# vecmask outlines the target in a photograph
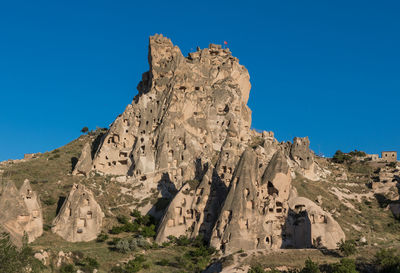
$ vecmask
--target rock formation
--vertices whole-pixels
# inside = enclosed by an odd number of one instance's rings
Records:
[[[241,249],[278,248],[294,245],[286,236],[292,234],[289,200],[296,195],[290,179],[298,173],[312,180],[320,179],[320,169],[314,160],[314,153],[310,150],[308,138],[294,138],[293,143],[287,142],[278,143],[271,131],[260,133],[250,129],[251,121],[251,112],[247,105],[250,89],[249,74],[229,50],[213,44],[205,49],[199,49],[184,57],[177,46],[161,35],[154,35],[149,42],[149,57],[150,70],[142,75],[142,80],[138,86],[139,93],[111,125],[96,151],[90,151],[86,145],[73,174],[87,174],[89,169],[97,173],[123,176],[122,182],[142,185],[139,196],[147,196],[151,190],[163,188],[173,185],[177,192],[162,218],[156,241],[163,242],[171,235],[175,236],[186,235],[190,237],[201,235],[215,247],[228,252]],[[326,239],[320,230],[328,230],[315,225],[313,233],[322,236],[321,245],[328,246],[332,240]],[[310,247],[312,243],[296,243],[297,247]],[[327,224],[335,226],[334,219]],[[309,210],[314,209],[310,204]]]
[[[32,242],[43,233],[43,222],[41,206],[37,194],[32,189],[30,185],[29,180],[25,180],[19,191],[18,191],[13,182],[9,181],[3,189],[0,199],[0,224],[10,235],[13,241],[17,245],[21,245],[23,236],[27,235],[28,242]]]
[[[330,249],[333,249],[337,247],[337,243],[345,239],[345,235],[338,223],[335,221],[329,213],[324,211],[318,206],[307,198],[301,197],[296,197],[289,200],[289,206],[290,210],[286,228],[286,235],[288,239],[288,244],[290,247],[299,248],[313,247],[318,248],[322,247]]]
[[[91,152],[92,154],[91,147],[91,143],[89,142],[87,142],[84,146],[81,153],[79,160],[74,169],[72,174],[75,175],[81,174],[82,175],[87,175],[90,171],[92,167],[92,161]]]
[[[86,186],[74,184],[71,191],[61,208],[59,213],[53,222],[52,232],[57,234],[66,240],[71,242],[88,241],[95,239],[100,232],[104,215],[99,205],[96,201],[91,191],[84,187]]]

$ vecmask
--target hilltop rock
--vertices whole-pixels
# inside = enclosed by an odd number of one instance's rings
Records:
[[[43,222],[41,206],[37,194],[32,189],[30,185],[29,180],[25,180],[20,190],[18,191],[13,182],[9,181],[3,189],[0,199],[0,224],[5,231],[9,233],[13,242],[17,245],[21,245],[24,234],[27,235],[28,242],[32,242],[43,233]]]
[[[207,49],[199,49],[184,57],[178,47],[161,35],[154,35],[149,39],[149,71],[142,75],[142,79],[137,88],[139,92],[122,114],[117,117],[95,151],[90,151],[89,146],[85,146],[74,174],[87,174],[90,170],[96,173],[119,176],[111,181],[122,184],[134,184],[135,190],[130,191],[133,197],[138,200],[160,197],[172,199],[161,220],[156,239],[159,243],[167,240],[168,236],[187,236],[193,238],[200,235],[213,246],[227,252],[241,249],[278,248],[290,245],[284,236],[289,210],[288,200],[296,194],[290,180],[298,173],[312,180],[319,180],[322,170],[314,161],[314,153],[309,149],[309,138],[294,138],[293,143],[276,141],[272,132],[259,132],[250,129],[252,113],[247,105],[251,85],[248,72],[231,53],[228,49],[211,43]],[[155,211],[150,206],[141,212]],[[95,155],[91,164],[91,154]]]
[[[94,157],[93,170],[108,174],[133,176],[144,181],[154,178],[159,180],[163,173],[169,172],[171,181],[179,188],[188,180],[194,179],[196,169],[195,165],[196,159],[200,158],[204,161],[212,161],[216,152],[220,152],[228,137],[246,142],[249,138],[249,130],[251,119],[251,110],[246,106],[250,90],[249,73],[228,50],[212,44],[207,48],[191,53],[186,59],[177,47],[168,39],[160,35],[150,36],[149,51],[150,71],[144,73],[138,87],[139,93],[121,115],[113,123]]]
[[[100,233],[104,214],[95,199],[92,192],[83,185],[74,184],[71,191],[61,208],[59,213],[53,222],[52,232],[57,234],[66,240],[71,242],[90,241],[96,238],[99,233]]]

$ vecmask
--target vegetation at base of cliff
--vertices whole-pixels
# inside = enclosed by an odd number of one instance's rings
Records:
[[[144,237],[154,237],[156,234],[156,226],[159,224],[153,216],[149,215],[142,216],[138,210],[133,210],[130,216],[134,217],[134,221],[129,221],[128,217],[122,215],[117,217],[118,222],[122,225],[113,227],[109,232],[111,234],[119,234],[125,232],[135,233]]]
[[[77,251],[73,253],[73,255],[72,264],[68,263],[66,263],[62,264],[59,270],[60,273],[74,273],[78,271],[79,270],[84,273],[91,273],[95,270],[99,269],[99,263],[96,259],[89,257],[85,257],[85,256],[82,252],[78,251]]]
[[[42,272],[43,267],[44,267],[40,261],[34,258],[34,253],[32,248],[27,245],[27,239],[28,238],[24,237],[22,248],[18,248],[11,243],[10,236],[6,233],[2,233],[0,236],[0,272],[21,272],[19,273],[29,272],[33,273],[38,272]]]

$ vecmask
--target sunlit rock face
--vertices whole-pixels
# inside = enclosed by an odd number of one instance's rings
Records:
[[[327,216],[329,227],[315,224],[310,227],[301,226],[302,230],[308,230],[312,239],[302,242],[297,239],[296,214],[289,201],[296,197],[296,192],[291,183],[293,177],[299,174],[312,180],[320,179],[321,169],[316,163],[307,138],[294,138],[293,142],[277,142],[272,132],[258,132],[251,129],[251,112],[247,104],[251,87],[248,72],[228,50],[212,43],[207,49],[199,49],[184,57],[178,47],[161,35],[154,35],[149,40],[149,71],[143,74],[138,87],[139,93],[111,125],[96,151],[89,151],[89,144],[84,148],[74,174],[88,174],[92,172],[118,176],[115,180],[141,186],[132,194],[136,197],[144,198],[158,192],[159,196],[171,198],[171,202],[162,216],[156,239],[158,243],[168,240],[169,236],[187,236],[193,238],[201,235],[211,245],[225,252],[255,249],[273,249],[296,246],[301,248],[314,246],[313,238],[318,239],[321,245],[330,247],[341,235],[328,240],[323,231],[338,223]],[[307,205],[307,209],[314,212],[314,205]]]
[[[96,239],[101,230],[104,214],[95,199],[92,192],[82,185],[74,184],[67,198],[64,202],[57,216],[53,222],[52,232],[56,233],[64,239],[71,242],[90,241]]]
[[[149,58],[150,70],[142,75],[142,80],[138,86],[139,93],[120,116],[114,121],[93,160],[93,170],[109,174],[134,176],[138,177],[152,176],[168,172],[172,180],[179,189],[183,182],[195,176],[195,160],[200,158],[204,161],[211,160],[222,148],[228,138],[244,142],[248,141],[251,118],[251,112],[247,106],[250,88],[249,73],[229,51],[216,45],[191,53],[185,58],[177,46],[173,45],[171,41],[161,35],[150,36],[149,47]]]
[[[37,238],[43,234],[43,221],[41,205],[37,195],[31,188],[29,180],[25,180],[19,191],[17,189],[13,182],[9,181],[3,189],[0,198],[0,224],[5,231],[9,233],[13,242],[17,245],[21,245],[23,237],[26,234],[28,242],[32,242]]]

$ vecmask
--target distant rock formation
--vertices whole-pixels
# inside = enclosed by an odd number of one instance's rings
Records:
[[[23,236],[27,235],[28,242],[32,242],[43,233],[43,222],[42,211],[37,194],[33,191],[30,185],[29,180],[25,180],[19,191],[17,189],[15,185],[12,181],[9,181],[3,189],[0,199],[0,224],[6,232],[10,234],[13,242],[17,245],[21,245]]]
[[[149,71],[143,74],[138,87],[139,93],[111,125],[96,151],[92,151],[86,144],[73,174],[86,174],[90,171],[121,176],[114,181],[137,184],[141,190],[135,196],[146,197],[156,190],[163,196],[162,190],[173,185],[175,190],[167,196],[173,198],[160,223],[156,241],[163,242],[171,235],[176,236],[185,235],[193,238],[201,234],[212,246],[227,252],[241,249],[274,248],[289,247],[294,244],[299,247],[311,247],[313,243],[293,243],[289,237],[292,232],[289,200],[296,196],[290,180],[298,174],[312,180],[318,180],[323,174],[314,159],[314,153],[310,150],[308,138],[294,138],[293,142],[277,142],[272,132],[258,132],[251,129],[251,111],[247,105],[251,86],[248,72],[231,53],[227,48],[212,44],[207,49],[199,49],[184,57],[178,47],[161,35],[154,35],[149,39]],[[321,239],[321,245],[327,246],[333,240]],[[313,225],[310,229],[323,229]]]
[[[57,234],[66,240],[71,242],[90,241],[95,239],[101,230],[104,214],[95,199],[92,192],[82,185],[74,184],[71,191],[53,222],[52,232]]]

